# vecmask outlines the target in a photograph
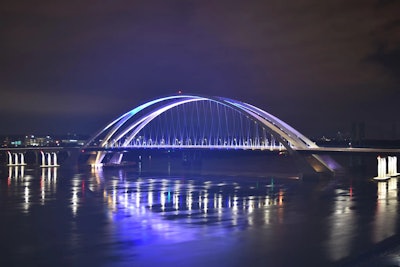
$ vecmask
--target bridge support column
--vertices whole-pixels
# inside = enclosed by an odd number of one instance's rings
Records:
[[[52,154],[53,154],[53,164],[54,166],[58,166],[57,159],[57,155],[54,151]]]
[[[24,157],[24,154],[23,153],[19,153],[20,155],[20,162],[21,160],[20,164],[22,165],[26,165]]]
[[[41,165],[42,167],[46,166],[45,159],[45,155],[43,151],[39,151],[41,152]]]
[[[8,157],[8,166],[19,166],[26,165],[23,153],[12,153],[9,151],[7,151]]]
[[[329,156],[325,155],[318,155],[314,154],[308,155],[300,155],[297,151],[290,154],[295,158],[298,168],[303,174],[305,176],[314,176],[320,174],[328,174],[332,175],[337,172],[342,172],[343,168],[333,159]]]
[[[388,156],[388,175],[394,177],[394,176],[398,176],[400,175],[397,171],[397,157],[395,156]]]
[[[8,164],[6,165],[10,166],[13,165],[13,162],[11,153],[8,151],[7,150],[8,158]]]
[[[52,165],[51,158],[51,153],[46,153],[47,159],[47,166],[51,166]]]
[[[109,162],[109,163],[114,164],[121,164],[122,159],[123,157],[123,153],[121,152],[117,152],[115,153],[114,153],[112,157]]]
[[[377,173],[378,173],[377,177],[375,177],[372,179],[379,180],[386,180],[390,178],[390,176],[387,172],[387,163],[386,158],[383,158],[379,156],[377,158]]]
[[[103,151],[99,151],[95,153],[97,154],[93,154],[89,157],[88,162],[88,164],[93,167],[100,167],[102,166],[102,162],[107,152]]]
[[[378,177],[385,177],[387,173],[386,171],[387,169],[386,158],[380,158],[379,156],[378,161]]]
[[[45,152],[41,151],[41,163],[40,167],[57,167],[59,166],[57,162],[57,157],[56,152],[49,152],[43,153]]]

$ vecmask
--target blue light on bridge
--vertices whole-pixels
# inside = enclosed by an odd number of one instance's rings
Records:
[[[318,147],[313,142],[284,122],[263,110],[241,101],[220,97],[211,97],[179,94],[160,98],[147,102],[122,115],[101,130],[89,140],[86,146],[90,146],[98,142],[102,148],[139,148],[176,149],[180,148],[191,149],[239,149],[262,150],[286,150],[290,152],[297,148],[304,149],[311,147]],[[93,164],[97,165],[101,164],[105,154],[100,152]]]

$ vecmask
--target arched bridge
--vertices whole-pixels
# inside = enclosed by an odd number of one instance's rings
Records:
[[[236,100],[223,97],[182,94],[178,94],[155,99],[145,103],[121,115],[98,132],[87,142],[86,147],[97,147],[108,150],[126,148],[159,148],[174,149],[178,148],[197,149],[241,149],[264,150],[287,150],[289,154],[294,154],[296,150],[318,149],[317,145],[288,124],[269,113],[253,105]],[[94,164],[101,164],[106,152],[98,152]],[[122,153],[113,158],[112,162],[117,163],[121,161]]]
[[[87,142],[87,146],[96,144],[102,147],[164,147],[168,148],[195,147],[237,149],[275,149],[280,146],[290,151],[294,149],[306,149],[310,147],[317,147],[314,143],[296,130],[281,120],[261,109],[241,101],[220,97],[210,97],[195,95],[174,95],[153,100],[139,106],[120,116],[100,131]]]

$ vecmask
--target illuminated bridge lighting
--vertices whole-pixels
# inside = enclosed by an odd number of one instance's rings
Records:
[[[110,149],[117,148],[153,148],[176,149],[182,148],[189,149],[240,149],[263,150],[286,150],[290,153],[297,149],[317,148],[316,144],[281,120],[265,111],[249,104],[229,98],[179,94],[156,99],[143,104],[120,116],[102,129],[87,142],[86,147],[98,147]],[[101,164],[105,154],[99,152],[94,164]],[[115,163],[121,162],[121,156],[114,158]]]

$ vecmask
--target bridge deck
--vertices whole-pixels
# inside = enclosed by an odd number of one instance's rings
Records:
[[[319,148],[299,149],[295,149],[300,152],[315,153],[329,153],[336,152],[355,153],[400,153],[400,149],[396,148],[392,149],[393,148],[368,148],[348,147],[317,147]]]
[[[36,151],[40,150],[49,151],[58,150],[83,149],[89,151],[121,151],[126,150],[149,149],[205,149],[210,150],[214,149],[233,150],[248,150],[281,151],[287,150],[283,147],[249,146],[210,146],[188,145],[181,146],[169,145],[165,145],[163,146],[141,146],[119,147],[96,147],[92,146],[84,148],[76,147],[32,147],[0,148],[0,151],[24,151],[31,150]],[[378,148],[356,147],[319,147],[315,148],[300,149],[295,148],[296,151],[303,153],[332,153],[336,152],[355,153],[400,153],[400,148]]]

